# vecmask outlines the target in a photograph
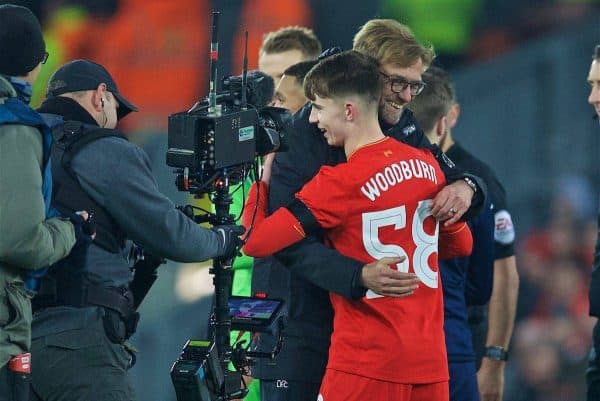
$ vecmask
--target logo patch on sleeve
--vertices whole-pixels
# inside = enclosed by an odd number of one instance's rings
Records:
[[[495,213],[495,221],[494,238],[496,242],[506,245],[514,242],[515,236],[515,232],[511,217],[508,211],[504,210],[501,210]]]
[[[404,136],[408,136],[416,131],[416,127],[414,124],[410,124],[412,125],[407,126],[402,129],[402,134],[403,132]]]

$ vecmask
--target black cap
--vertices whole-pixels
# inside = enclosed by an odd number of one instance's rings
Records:
[[[35,15],[27,8],[10,4],[0,5],[0,73],[11,76],[25,76],[31,71],[44,59],[45,53],[45,44],[39,22]]]
[[[132,111],[138,111],[137,107],[131,103],[121,95],[114,80],[106,69],[99,64],[86,60],[75,60],[61,66],[52,76],[49,81],[47,97],[50,98],[63,94],[73,92],[89,90],[94,90],[102,83],[106,84],[108,90],[116,97],[119,102],[119,107],[117,111],[118,120],[124,117]]]

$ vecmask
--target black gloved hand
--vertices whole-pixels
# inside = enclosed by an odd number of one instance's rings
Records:
[[[75,234],[77,242],[81,242],[79,241],[90,243],[93,239],[94,234],[95,236],[96,230],[95,224],[93,221],[93,213],[88,213],[88,217],[87,220],[83,218],[84,217],[77,213],[73,213],[68,216],[69,220],[73,225],[75,230]]]
[[[232,258],[237,254],[239,248],[242,246],[243,242],[239,236],[243,234],[246,230],[243,226],[231,225],[222,225],[211,228],[212,231],[218,234],[219,244],[219,256],[227,259]]]
[[[93,220],[93,214],[89,213],[86,221],[80,214],[73,213],[68,216],[70,222],[73,224],[75,232],[76,242],[71,251],[68,257],[69,262],[77,266],[83,266],[85,263],[86,253],[87,249],[93,240],[96,230]]]

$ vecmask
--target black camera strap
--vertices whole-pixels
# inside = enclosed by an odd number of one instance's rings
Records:
[[[76,154],[89,144],[101,138],[114,137],[127,140],[124,136],[120,135],[117,131],[89,125],[76,121],[67,121],[61,126],[56,127],[54,132],[55,144],[52,151],[53,187],[53,206],[64,215],[68,215],[78,210],[85,210],[93,213],[96,226],[96,237],[94,242],[111,253],[121,252],[125,242],[125,234],[108,212],[82,189],[77,176],[72,170],[71,163]]]
[[[145,297],[156,280],[158,276],[157,269],[161,264],[166,263],[164,259],[147,254],[144,254],[143,258],[139,259],[133,266],[134,272],[133,280],[129,283],[129,288],[133,296],[133,300],[134,308],[137,310]]]

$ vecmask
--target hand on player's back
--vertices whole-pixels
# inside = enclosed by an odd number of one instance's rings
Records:
[[[364,287],[382,296],[397,297],[411,296],[418,287],[419,280],[415,273],[400,272],[391,266],[403,261],[405,257],[386,257],[364,266],[361,273],[361,282]]]

